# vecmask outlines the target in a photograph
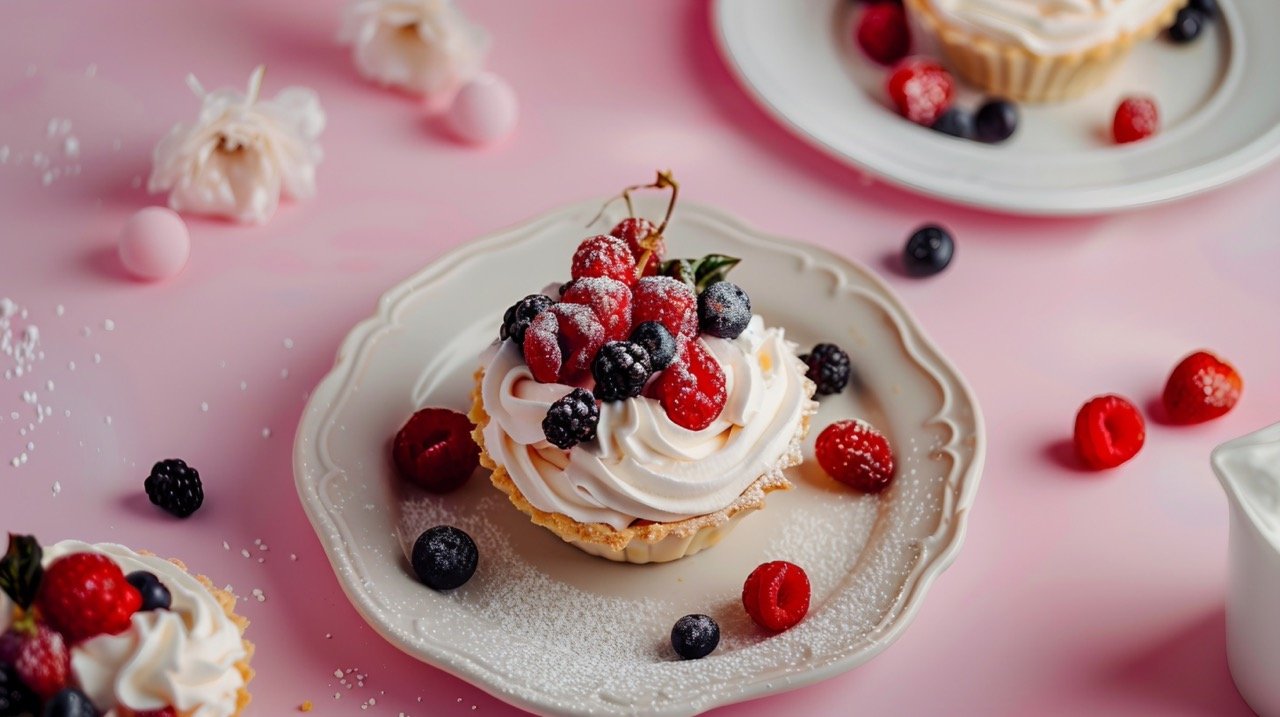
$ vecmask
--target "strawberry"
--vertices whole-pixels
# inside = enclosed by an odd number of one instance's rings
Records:
[[[1126,97],[1118,107],[1113,120],[1113,135],[1116,143],[1128,143],[1147,138],[1155,134],[1159,128],[1159,115],[1157,105],[1153,99],[1146,97]]]
[[[62,635],[44,624],[37,624],[34,634],[25,636],[13,667],[22,681],[30,690],[44,699],[48,699],[66,685],[70,674],[70,652]]]
[[[950,74],[937,62],[929,59],[909,58],[898,65],[888,79],[887,90],[890,98],[900,113],[913,122],[929,127],[951,106],[956,85]]]
[[[1116,395],[1103,395],[1090,400],[1078,412],[1075,423],[1074,442],[1077,454],[1086,466],[1095,470],[1113,468],[1129,460],[1139,452],[1145,441],[1145,423],[1137,408],[1128,400]]]
[[[120,567],[107,556],[93,553],[74,553],[58,559],[46,569],[36,601],[43,619],[72,644],[102,634],[118,634],[130,627],[132,615],[141,607],[141,597],[137,589],[128,583]]]
[[[711,424],[722,412],[727,399],[725,374],[717,361],[698,340],[685,340],[679,348],[676,358],[661,374],[656,385],[658,397],[669,418],[678,425],[691,430],[702,430]]]
[[[635,283],[635,261],[630,250],[624,241],[616,237],[605,235],[598,235],[585,239],[573,254],[571,274],[573,280],[590,277],[605,277],[617,280],[628,286]]]
[[[811,594],[810,583],[804,570],[795,564],[784,561],[775,561],[762,564],[752,571],[744,583],[742,595],[742,602],[747,613],[757,625],[772,632],[780,632],[788,629],[799,623],[806,615],[809,609]]]
[[[603,327],[606,342],[626,339],[631,329],[632,309],[632,292],[626,285],[613,279],[602,277],[591,277],[575,281],[564,293],[562,302],[586,306],[590,308]]]
[[[835,479],[865,493],[877,493],[885,489],[893,480],[895,468],[893,453],[886,438],[872,426],[860,420],[843,420],[832,424],[825,428],[816,440],[815,453],[820,466]]]
[[[474,425],[464,414],[442,408],[425,408],[415,413],[396,435],[393,446],[393,460],[401,477],[431,492],[446,493],[459,487],[467,480],[478,465],[479,449],[471,434]]]
[[[638,265],[647,250],[650,255],[640,272],[639,277],[657,275],[661,263],[665,257],[666,250],[665,243],[660,235],[655,237],[656,226],[647,219],[633,217],[622,220],[610,231],[610,235],[621,239],[626,242],[633,258],[634,265]]]
[[[1198,351],[1186,357],[1174,368],[1166,384],[1163,394],[1163,403],[1171,421],[1183,424],[1199,423],[1219,417],[1231,410],[1239,400],[1243,386],[1242,379],[1234,367],[1207,351]]]
[[[659,321],[673,336],[696,337],[698,332],[697,294],[688,284],[667,276],[654,276],[641,278],[635,285],[632,313],[633,324],[637,325],[649,321]]]
[[[887,65],[897,62],[906,56],[910,47],[910,35],[905,12],[901,4],[886,1],[869,5],[863,12],[856,29],[856,39],[859,45],[867,55],[877,62]]]
[[[590,308],[577,304],[559,303],[537,315],[526,332],[523,350],[526,362],[537,381],[545,383],[567,382],[577,375],[589,369],[597,351],[604,342],[604,328]]]

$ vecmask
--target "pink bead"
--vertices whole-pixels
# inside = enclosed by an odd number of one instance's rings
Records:
[[[119,237],[119,256],[126,269],[142,279],[157,280],[175,276],[182,271],[188,260],[190,252],[190,239],[188,230],[183,220],[176,212],[164,207],[153,206],[138,210],[125,224]]]
[[[449,110],[449,123],[453,131],[462,139],[475,144],[491,143],[509,134],[517,124],[518,106],[516,96],[510,85],[495,75],[484,73],[469,82],[458,91]]]

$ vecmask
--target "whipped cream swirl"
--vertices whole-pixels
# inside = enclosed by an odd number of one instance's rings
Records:
[[[112,710],[122,705],[134,711],[158,710],[171,705],[184,717],[229,717],[237,711],[238,693],[245,683],[235,664],[246,657],[240,631],[228,617],[213,595],[189,574],[163,558],[140,555],[121,545],[63,541],[45,550],[45,565],[67,554],[86,552],[104,554],[117,563],[126,574],[143,569],[156,575],[173,596],[170,609],[134,613],[131,628],[118,635],[101,635],[75,646],[72,651],[72,671],[77,684],[100,710]]]
[[[695,432],[671,422],[659,401],[644,396],[601,404],[596,440],[563,452],[546,441],[541,424],[551,403],[568,393],[573,386],[536,382],[513,342],[503,342],[486,352],[482,396],[490,421],[483,431],[487,450],[505,468],[528,502],[543,511],[563,514],[581,523],[604,523],[620,531],[637,519],[672,522],[720,511],[733,503],[758,477],[775,466],[783,458],[812,403],[794,347],[779,328],[766,328],[758,315],[737,339],[700,338],[726,373],[727,404],[719,417],[709,427]]]
[[[942,18],[979,35],[988,35],[1006,42],[1014,42],[1040,55],[1058,55],[1087,49],[1143,27],[1170,5],[1170,0],[927,0]]]

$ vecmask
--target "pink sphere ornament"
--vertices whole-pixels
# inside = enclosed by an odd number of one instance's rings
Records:
[[[150,280],[165,279],[179,274],[187,263],[190,252],[190,236],[184,221],[176,212],[164,207],[153,206],[139,210],[125,223],[119,238],[119,256],[126,269],[139,278]]]
[[[483,73],[463,86],[457,93],[449,110],[449,123],[452,130],[460,138],[473,144],[490,144],[506,136],[516,127],[518,115],[518,105],[515,93],[508,83],[493,74]]]

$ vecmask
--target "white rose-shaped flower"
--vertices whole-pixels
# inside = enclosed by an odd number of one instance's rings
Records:
[[[423,95],[438,109],[450,99],[460,86],[477,75],[482,67],[489,43],[487,34],[467,19],[450,0],[354,0],[346,9],[340,39],[353,45],[353,56],[359,72],[367,79]]]
[[[206,93],[194,76],[188,76],[188,83],[203,103],[195,124],[177,123],[155,148],[148,188],[153,193],[169,191],[168,205],[174,210],[229,217],[242,222],[264,223],[275,213],[281,194],[297,200],[314,196],[316,167],[323,155],[317,141],[326,121],[316,93],[304,87],[287,87],[270,100],[258,99],[265,68],[259,66],[251,76],[247,93],[228,88]]]

